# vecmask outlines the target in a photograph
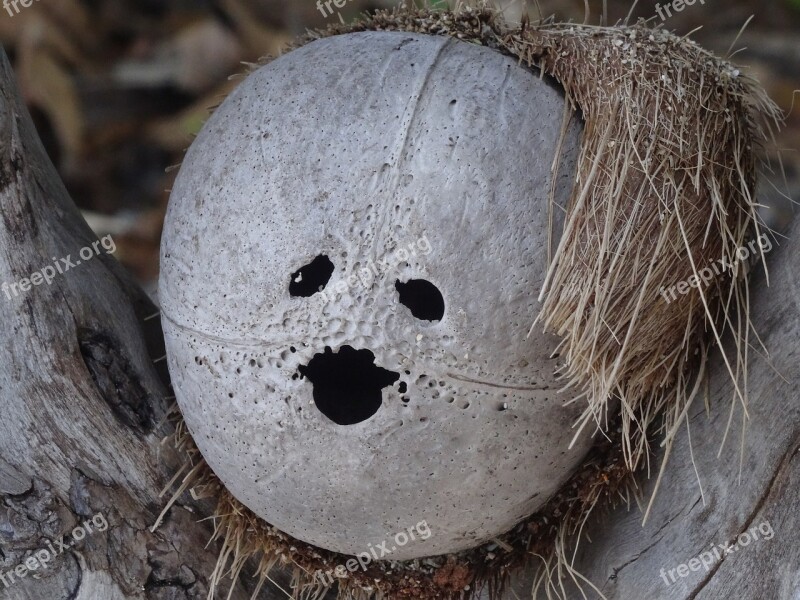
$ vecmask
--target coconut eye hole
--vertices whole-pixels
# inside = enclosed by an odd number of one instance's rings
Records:
[[[309,297],[325,288],[329,281],[334,270],[334,266],[330,259],[324,255],[319,255],[291,275],[289,287],[289,292],[292,297]]]
[[[414,317],[421,320],[440,321],[444,314],[445,306],[442,294],[434,284],[426,280],[420,279],[412,279],[404,283],[397,279],[395,287],[399,294],[399,301],[410,310]]]

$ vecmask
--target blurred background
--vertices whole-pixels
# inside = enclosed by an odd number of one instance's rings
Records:
[[[15,69],[21,90],[45,145],[72,196],[98,235],[111,234],[117,243],[117,256],[152,294],[158,274],[158,247],[164,214],[177,163],[210,112],[240,80],[232,76],[244,70],[243,62],[254,62],[267,55],[277,55],[289,41],[309,28],[323,27],[340,19],[350,21],[362,12],[396,4],[389,0],[351,0],[326,18],[317,8],[316,0],[37,0],[28,8],[10,5],[0,12],[0,39]],[[673,2],[638,2],[632,16],[646,18],[682,35],[692,32],[692,39],[724,56],[750,15],[755,17],[737,42],[734,62],[748,66],[786,113],[792,104],[793,91],[800,87],[800,0],[703,0],[697,0],[679,12],[662,8]],[[790,194],[798,201],[800,159],[794,149],[800,148],[800,111],[795,109],[779,139],[790,180]],[[542,14],[584,22],[584,0],[538,1]],[[536,0],[503,3],[508,21],[517,21],[526,9],[534,19],[539,13]],[[608,22],[624,19],[633,5],[631,1],[607,0]],[[599,23],[604,0],[588,0],[591,23]]]

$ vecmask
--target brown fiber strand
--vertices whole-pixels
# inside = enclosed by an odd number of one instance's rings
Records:
[[[654,439],[669,450],[692,402],[703,388],[705,365],[712,344],[718,346],[735,387],[731,416],[737,405],[747,414],[747,351],[750,320],[745,266],[736,258],[736,250],[759,234],[754,193],[762,150],[782,123],[782,115],[755,81],[691,41],[640,23],[614,27],[556,23],[551,19],[515,28],[504,23],[498,10],[463,8],[447,11],[403,8],[367,15],[359,22],[309,33],[296,47],[323,37],[361,31],[398,31],[450,36],[508,54],[554,78],[563,86],[569,108],[579,110],[585,122],[573,194],[566,210],[565,229],[551,262],[541,294],[542,306],[537,323],[562,337],[563,382],[586,407],[578,426],[600,429],[604,433],[591,455],[563,489],[538,512],[490,545],[456,555],[401,563],[385,561],[338,580],[340,598],[363,600],[391,598],[470,599],[486,589],[490,598],[499,598],[511,570],[526,566],[537,570],[534,597],[567,598],[567,584],[594,589],[574,568],[574,546],[592,509],[630,501],[636,490],[631,474],[648,466]],[[214,539],[223,542],[209,597],[224,577],[238,578],[248,562],[256,559],[259,590],[276,566],[290,571],[294,598],[320,599],[328,587],[313,575],[344,563],[348,558],[295,540],[261,520],[234,498],[202,459],[182,421],[174,440],[187,459],[187,472],[164,513],[184,491],[217,500]],[[737,268],[667,304],[658,291],[694,276],[721,258]],[[721,346],[724,334],[734,341],[731,347]]]

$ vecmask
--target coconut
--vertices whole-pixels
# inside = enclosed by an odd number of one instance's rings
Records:
[[[387,556],[399,560],[459,552],[506,532],[552,497],[580,463],[591,445],[589,434],[569,448],[580,407],[557,396],[558,338],[540,332],[527,336],[538,303],[528,290],[542,286],[547,267],[548,191],[554,186],[562,204],[570,197],[571,176],[553,180],[552,159],[561,151],[567,172],[574,170],[579,128],[575,122],[563,150],[559,146],[564,97],[551,83],[494,50],[445,37],[395,32],[362,32],[317,40],[253,72],[219,107],[188,152],[173,189],[165,224],[160,290],[170,370],[181,412],[203,456],[231,493],[264,520],[296,538],[328,550],[355,555],[424,521],[433,534],[390,544]],[[537,150],[533,159],[523,158],[516,148],[533,141]]]
[[[214,583],[226,572],[236,577],[248,558],[261,555],[261,582],[278,561],[294,563],[296,594],[327,588],[314,571],[330,569],[423,522],[432,534],[403,542],[362,569],[337,574],[343,593],[422,598],[470,596],[485,582],[496,596],[507,572],[534,554],[544,558],[542,590],[559,595],[552,562],[563,560],[567,540],[597,504],[626,492],[626,481],[648,459],[651,436],[660,434],[667,447],[701,385],[707,348],[731,328],[735,346],[724,351],[739,402],[745,403],[747,302],[743,270],[717,275],[670,303],[659,290],[697,275],[718,258],[736,265],[735,251],[759,232],[754,195],[759,144],[780,115],[755,82],[686,39],[640,25],[609,28],[546,23],[509,28],[492,10],[437,12],[403,9],[311,34],[286,56],[252,73],[215,114],[187,155],[171,199],[163,241],[161,290],[170,369],[183,419],[177,437],[189,460],[176,496],[188,488],[217,500],[223,550]],[[589,437],[596,427],[606,433],[589,453]],[[420,563],[409,559],[447,553]]]

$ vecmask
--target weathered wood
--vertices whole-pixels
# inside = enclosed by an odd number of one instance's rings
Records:
[[[0,345],[4,349],[0,372],[0,598],[12,600],[88,600],[204,598],[217,553],[214,547],[204,550],[210,535],[210,523],[198,523],[198,514],[183,506],[175,507],[155,535],[149,531],[164,502],[158,495],[176,461],[162,439],[170,430],[165,418],[169,405],[167,387],[152,362],[164,355],[159,319],[146,319],[158,310],[113,258],[104,252],[23,293],[0,292]],[[45,153],[14,84],[11,68],[4,54],[0,60],[0,283],[12,284],[69,255],[77,262],[79,250],[97,240],[77,211]],[[62,553],[56,540],[72,541],[72,530],[99,514],[109,527],[97,529]],[[56,555],[45,569],[38,566],[21,577],[13,571],[52,544]],[[263,597],[281,597],[275,590],[265,592]],[[233,597],[250,597],[242,588]]]

